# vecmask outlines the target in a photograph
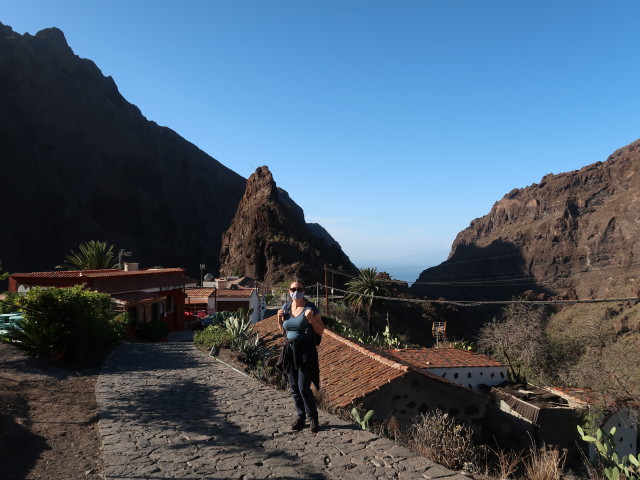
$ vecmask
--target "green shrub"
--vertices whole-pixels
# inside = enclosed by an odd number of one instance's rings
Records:
[[[49,358],[54,357],[62,357],[66,360],[77,360],[96,350],[102,349],[113,344],[120,338],[122,330],[120,324],[114,320],[111,298],[107,294],[89,291],[80,286],[65,288],[34,288],[14,300],[24,313],[24,317],[19,326],[11,331],[10,336],[13,341],[18,341],[22,349],[33,356]]]
[[[6,296],[3,302],[0,302],[0,314],[5,314],[17,312],[20,310],[17,304],[17,300],[21,294],[11,292],[6,294]]]
[[[220,325],[211,325],[202,330],[194,332],[194,336],[193,341],[196,346],[208,349],[218,349],[222,347],[228,347],[233,339],[232,334],[227,329]]]
[[[166,323],[161,321],[154,321],[150,322],[139,323],[136,327],[136,334],[141,340],[155,341],[159,340],[167,336],[170,330]]]

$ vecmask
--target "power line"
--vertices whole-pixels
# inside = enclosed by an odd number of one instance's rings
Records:
[[[447,300],[425,299],[416,299],[380,296],[363,294],[352,292],[334,287],[334,290],[347,294],[359,296],[367,298],[391,301],[396,301],[414,303],[422,303],[445,304],[460,306],[496,305],[513,304],[557,305],[589,303],[618,303],[631,301],[636,302],[640,302],[640,297],[595,299],[577,300],[482,300]],[[325,288],[332,288],[325,285],[321,285]]]

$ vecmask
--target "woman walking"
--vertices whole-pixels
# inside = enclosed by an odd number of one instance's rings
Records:
[[[302,281],[296,280],[290,284],[290,293],[291,301],[284,304],[277,314],[279,326],[282,333],[286,335],[284,345],[278,363],[288,380],[297,414],[297,420],[292,424],[291,429],[298,431],[304,428],[307,416],[310,421],[310,430],[315,433],[319,430],[318,415],[316,401],[311,389],[311,383],[319,390],[319,368],[317,348],[325,328],[318,309],[315,305],[304,297],[305,287]]]

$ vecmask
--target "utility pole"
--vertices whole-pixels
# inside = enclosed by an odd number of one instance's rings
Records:
[[[325,297],[326,315],[329,316],[329,299],[328,294],[329,294],[327,286],[327,266],[325,263],[324,268],[324,279]]]
[[[333,303],[334,299],[334,273],[332,270],[331,275],[331,300]]]

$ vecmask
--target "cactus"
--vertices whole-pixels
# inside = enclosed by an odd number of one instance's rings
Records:
[[[603,465],[604,473],[608,480],[620,480],[622,473],[626,480],[640,480],[640,462],[636,456],[632,455],[627,455],[620,459],[615,451],[615,443],[614,436],[617,428],[613,426],[608,434],[597,428],[594,436],[585,434],[584,430],[579,426],[576,427],[583,441],[595,444],[599,457]]]
[[[355,422],[360,425],[363,430],[367,430],[369,427],[369,422],[371,418],[372,418],[374,414],[374,410],[369,410],[361,419],[359,411],[354,407],[351,412],[351,415]]]

